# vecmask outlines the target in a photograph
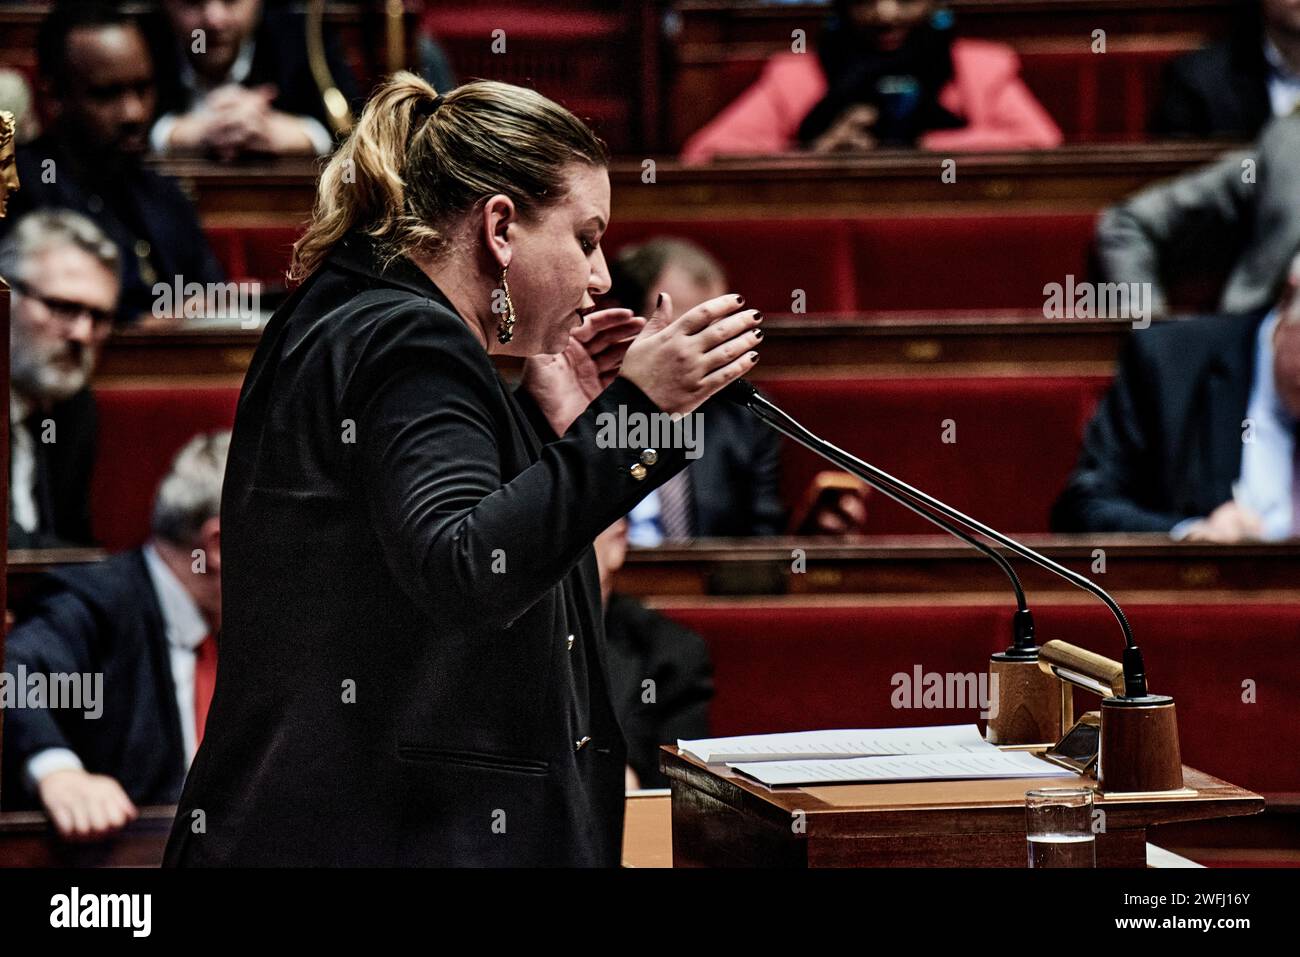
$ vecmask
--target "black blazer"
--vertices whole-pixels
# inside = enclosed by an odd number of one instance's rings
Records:
[[[1205,516],[1232,497],[1232,487],[1241,469],[1243,426],[1254,376],[1257,332],[1267,311],[1232,317],[1205,317],[1160,323],[1132,334],[1122,356],[1115,380],[1087,428],[1079,461],[1052,513],[1052,528],[1060,532],[1167,532],[1184,519]]]
[[[36,531],[29,532],[14,521],[12,494],[9,498],[8,544],[10,548],[45,548],[94,545],[90,501],[92,472],[96,453],[97,409],[91,390],[87,387],[64,401],[54,403],[48,412],[34,412],[33,450],[36,460],[34,493],[39,521]],[[47,418],[53,421],[56,441],[42,444],[40,422]]]
[[[598,576],[591,544],[597,534],[685,465],[684,451],[663,448],[638,480],[640,449],[600,448],[598,415],[660,411],[634,384],[620,377],[557,439],[524,392],[512,394],[444,294],[405,258],[382,271],[372,242],[354,231],[271,318],[250,365],[239,401],[223,491],[223,634],[215,693],[203,741],[189,776],[165,858],[166,864],[407,865],[617,865],[620,859],[625,744],[609,700]]]
[[[1257,28],[1237,30],[1232,37],[1174,59],[1165,70],[1163,95],[1151,123],[1152,133],[1163,136],[1203,138],[1222,137],[1253,141],[1273,115],[1268,88],[1269,68],[1264,56],[1262,34]]]
[[[155,282],[173,284],[178,276],[185,282],[224,282],[224,273],[209,246],[194,209],[173,180],[136,164],[117,171],[109,181],[97,182],[76,179],[73,161],[54,135],[46,135],[15,151],[21,189],[11,195],[8,218],[0,219],[0,236],[27,211],[60,206],[80,212],[95,222],[117,246],[120,254],[122,287],[118,307],[118,320],[128,322],[153,311]],[[54,182],[43,182],[45,160],[53,160]],[[137,252],[137,242],[147,243],[149,253],[142,258]]]
[[[611,697],[627,741],[628,760],[644,788],[668,788],[668,781],[659,768],[659,746],[676,743],[677,739],[703,738],[709,734],[708,711],[713,692],[712,667],[707,644],[700,636],[627,595],[611,593],[604,620],[608,637]]]
[[[185,773],[183,742],[163,619],[141,549],[134,549],[95,564],[59,571],[6,639],[4,669],[13,675],[21,664],[28,673],[102,673],[102,716],[87,720],[81,711],[24,708],[5,711],[1,805],[6,811],[40,806],[24,780],[25,763],[34,754],[49,747],[66,747],[75,751],[88,771],[113,776],[136,804],[173,804],[179,796]]]
[[[786,529],[786,513],[780,498],[780,436],[742,407],[731,403],[718,402],[711,410],[703,440],[703,454],[690,465],[693,500],[694,533],[701,537],[737,537],[782,535]]]

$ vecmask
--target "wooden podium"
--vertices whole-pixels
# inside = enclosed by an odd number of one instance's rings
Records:
[[[722,766],[708,766],[668,745],[661,749],[661,767],[671,782],[673,867],[1027,867],[1024,793],[1032,788],[1096,786],[1095,779],[1084,776],[976,781],[950,781],[769,788]],[[1157,794],[1095,797],[1095,806],[1104,812],[1104,828],[1097,835],[1098,867],[1146,867],[1147,828],[1153,825],[1256,814],[1264,810],[1264,798],[1184,765],[1185,791]]]

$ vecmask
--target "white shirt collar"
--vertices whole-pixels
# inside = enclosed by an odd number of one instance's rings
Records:
[[[202,100],[207,91],[225,84],[241,84],[250,75],[255,49],[255,40],[251,35],[243,43],[224,80],[208,85],[195,72],[183,48],[180,57],[180,79],[183,86],[190,94],[194,101]],[[191,102],[192,107],[198,102]]]
[[[147,543],[143,549],[144,557],[160,607],[169,644],[192,651],[208,636],[210,629],[195,601],[169,567],[165,564],[152,543]]]
[[[1274,75],[1292,82],[1300,82],[1300,77],[1282,55],[1281,51],[1269,36],[1264,37],[1264,59],[1268,64]]]
[[[32,406],[25,396],[10,387],[10,420],[11,426],[21,424],[31,412]]]
[[[1292,421],[1277,392],[1273,368],[1274,360],[1273,344],[1274,334],[1280,318],[1280,312],[1275,308],[1262,322],[1257,335],[1256,350],[1254,396],[1258,403],[1258,409],[1273,416],[1282,425],[1290,425]]]

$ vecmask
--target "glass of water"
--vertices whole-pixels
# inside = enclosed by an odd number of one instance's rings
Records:
[[[1093,792],[1085,788],[1048,788],[1026,791],[1026,815],[1029,868],[1096,868],[1095,835],[1092,828]]]

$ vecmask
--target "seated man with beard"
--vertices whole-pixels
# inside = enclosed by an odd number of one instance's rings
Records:
[[[92,544],[89,491],[96,444],[96,408],[89,385],[103,344],[111,330],[119,293],[119,258],[116,246],[92,221],[70,210],[42,210],[23,217],[0,245],[0,274],[12,288],[10,340],[10,505],[8,542],[11,548],[39,548]]]
[[[335,145],[330,123],[343,121],[349,107],[358,107],[362,97],[334,35],[327,32],[323,51],[332,86],[329,105],[316,82],[309,59],[306,15],[287,4],[266,5],[260,0],[164,0],[160,5],[165,23],[158,46],[159,117],[149,135],[155,153],[199,149],[225,162],[249,154],[290,154],[327,155]]]

